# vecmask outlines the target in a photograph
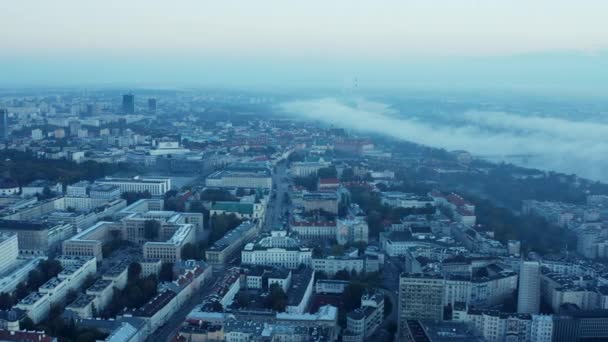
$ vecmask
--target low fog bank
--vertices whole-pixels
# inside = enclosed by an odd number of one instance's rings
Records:
[[[323,98],[314,100],[306,100],[285,102],[279,105],[279,109],[287,114],[332,124],[336,126],[361,132],[376,133],[429,146],[451,150],[463,149],[481,157],[488,157],[494,160],[501,159],[516,163],[518,162],[508,157],[514,155],[532,155],[523,166],[576,174],[590,179],[608,181],[608,124],[597,122],[588,122],[575,121],[559,118],[517,115],[512,113],[471,111],[463,112],[456,122],[450,120],[429,122],[424,119],[423,113],[416,117],[405,117],[386,104],[359,99],[350,101],[333,98]]]

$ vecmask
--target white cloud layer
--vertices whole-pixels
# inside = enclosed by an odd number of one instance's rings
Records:
[[[387,105],[382,103],[358,100],[351,103],[333,98],[287,102],[279,105],[283,112],[313,120],[317,120],[337,126],[362,132],[383,134],[391,137],[421,144],[450,150],[463,149],[480,156],[502,157],[512,155],[533,155],[528,160],[528,166],[542,169],[571,173],[597,180],[608,180],[608,124],[597,122],[581,122],[549,117],[525,116],[502,112],[491,112],[469,111],[462,114],[458,124],[450,124],[446,122],[432,123],[417,119],[401,116]]]

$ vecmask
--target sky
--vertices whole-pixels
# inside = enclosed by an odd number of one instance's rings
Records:
[[[356,74],[368,86],[486,86],[525,87],[534,86],[588,89],[606,86],[605,70],[608,45],[608,2],[601,0],[371,0],[367,1],[323,0],[291,1],[279,0],[186,0],[176,1],[130,0],[89,1],[75,0],[0,0],[0,86],[81,84],[188,85],[339,85]],[[576,77],[571,80],[563,75],[564,68]]]

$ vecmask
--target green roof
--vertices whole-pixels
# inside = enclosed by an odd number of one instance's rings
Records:
[[[254,205],[252,203],[230,202],[217,202],[212,205],[212,210],[219,210],[234,213],[253,215],[253,209]]]

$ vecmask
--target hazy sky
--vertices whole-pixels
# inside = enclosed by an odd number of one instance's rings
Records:
[[[0,84],[104,82],[146,83],[214,81],[268,82],[282,80],[309,82],[336,82],[355,73],[369,74],[375,83],[402,82],[399,72],[419,71],[420,62],[432,72],[435,67],[455,62],[454,67],[489,62],[490,68],[533,60],[530,69],[566,55],[570,64],[593,76],[608,46],[608,1],[602,0],[371,0],[367,1],[319,0],[294,1],[282,0],[186,0],[178,1],[128,0],[93,1],[71,0],[0,0]]]

